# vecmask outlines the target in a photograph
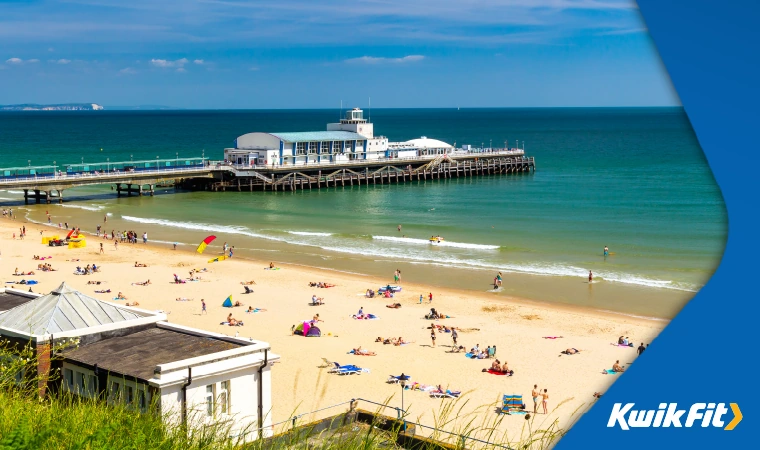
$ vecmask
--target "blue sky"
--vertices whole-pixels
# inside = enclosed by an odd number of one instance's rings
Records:
[[[107,105],[157,104],[188,108],[331,108],[339,104],[364,106],[370,96],[375,107],[652,106],[680,104],[633,1],[623,0],[290,0],[264,1],[224,0],[0,0],[0,104],[27,103],[94,102]]]

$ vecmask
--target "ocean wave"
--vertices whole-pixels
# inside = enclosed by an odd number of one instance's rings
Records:
[[[390,236],[372,236],[373,240],[387,241],[411,244],[420,245],[433,245],[439,247],[448,247],[469,249],[488,250],[494,250],[499,248],[501,246],[495,245],[490,245],[444,241],[433,243],[427,239],[410,238]]]
[[[287,231],[292,235],[305,237],[302,239],[289,239],[255,232],[246,227],[192,222],[179,222],[162,219],[121,216],[126,221],[199,231],[239,235],[307,247],[320,248],[325,251],[371,258],[381,258],[385,260],[402,260],[412,264],[432,265],[449,268],[497,271],[535,275],[570,277],[584,279],[588,274],[588,269],[565,264],[533,262],[507,264],[471,258],[462,258],[429,251],[431,247],[427,240],[387,236],[372,236],[372,240],[421,244],[414,250],[400,251],[350,240],[331,238],[331,233],[301,232]],[[632,274],[599,271],[595,273],[595,280],[685,291],[696,292],[700,287],[691,284],[650,278]],[[468,246],[463,248],[492,250],[499,247],[476,244],[456,243],[448,243]]]
[[[286,231],[287,233],[295,235],[306,236],[313,236],[326,237],[334,235],[332,234],[334,233],[317,232],[295,231]]]
[[[99,211],[103,209],[104,209],[104,207],[95,205],[89,206],[70,204],[59,204],[58,206],[66,208],[73,208],[86,210],[91,211]]]
[[[123,220],[145,224],[149,224],[198,231],[202,231],[242,235],[250,237],[272,240],[283,242],[287,242],[286,240],[271,236],[264,235],[256,233],[245,227],[241,226],[230,226],[224,225],[189,222],[179,222],[161,219],[151,218],[144,218],[129,216],[120,216]]]

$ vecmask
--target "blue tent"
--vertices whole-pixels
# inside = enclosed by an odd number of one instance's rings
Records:
[[[222,307],[233,307],[233,302],[232,304],[231,296],[228,296],[223,303]]]

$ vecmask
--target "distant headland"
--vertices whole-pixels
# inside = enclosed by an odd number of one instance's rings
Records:
[[[67,103],[65,104],[46,105],[34,104],[0,105],[0,111],[96,111],[105,109],[102,105],[91,103]]]

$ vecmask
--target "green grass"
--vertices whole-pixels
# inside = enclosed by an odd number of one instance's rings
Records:
[[[0,450],[15,449],[55,450],[66,449],[137,449],[184,450],[207,449],[219,450],[236,449],[267,450],[271,448],[306,449],[364,450],[379,448],[398,448],[397,439],[402,429],[392,417],[393,427],[381,426],[379,421],[372,424],[352,423],[338,429],[317,434],[295,433],[272,446],[268,441],[259,441],[246,445],[224,438],[230,434],[224,425],[191,428],[187,432],[181,427],[166,426],[165,418],[156,413],[140,413],[124,405],[107,405],[104,401],[67,394],[52,394],[42,398],[38,395],[36,377],[26,375],[20,383],[17,374],[24,371],[28,374],[36,373],[36,362],[30,347],[19,352],[11,350],[0,340],[0,446]],[[469,436],[518,450],[539,450],[552,447],[565,434],[556,421],[535,423],[537,418],[530,414],[509,427],[501,425],[506,416],[494,414],[496,404],[484,406],[466,414],[468,400],[463,398],[451,401],[444,401],[435,416],[433,427],[453,431],[458,437],[417,427],[416,435],[449,444],[451,448],[494,449],[499,447],[469,440],[465,442],[459,436]],[[423,444],[418,448],[425,449],[442,448],[432,443]],[[274,430],[281,433],[291,428],[286,423]],[[380,417],[383,409],[379,407],[374,417]],[[74,341],[63,345],[77,345]],[[190,411],[190,423],[194,422]],[[413,418],[405,417],[412,423]]]

